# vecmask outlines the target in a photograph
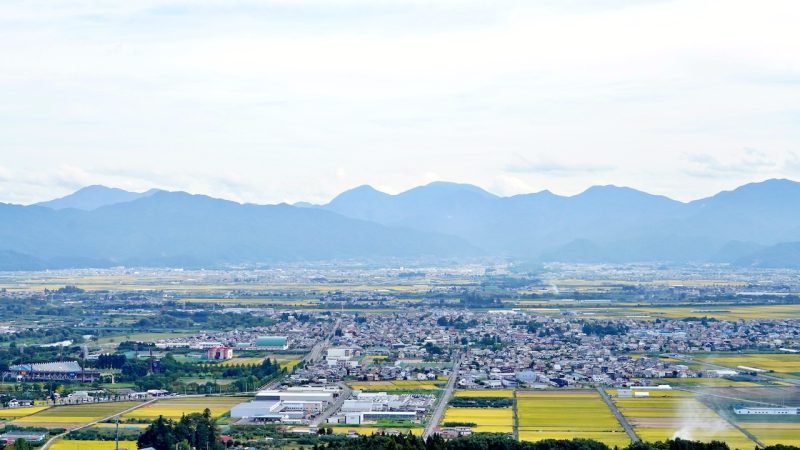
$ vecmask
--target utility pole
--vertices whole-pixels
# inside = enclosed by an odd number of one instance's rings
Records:
[[[116,423],[115,442],[115,450],[119,450],[119,415],[117,415],[116,418]]]

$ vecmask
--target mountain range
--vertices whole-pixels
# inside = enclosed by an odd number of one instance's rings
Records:
[[[29,270],[67,267],[144,266],[223,267],[295,261],[413,259],[450,260],[477,257],[496,257],[528,261],[597,262],[699,262],[728,263],[743,266],[800,268],[800,209],[800,183],[778,179],[745,185],[710,197],[686,203],[624,187],[594,186],[575,196],[559,196],[548,191],[507,197],[497,196],[473,185],[436,182],[391,196],[366,185],[342,193],[327,204],[264,205],[244,204],[199,195],[155,190],[138,193],[100,186],[89,186],[63,198],[26,206],[0,203],[0,270]]]

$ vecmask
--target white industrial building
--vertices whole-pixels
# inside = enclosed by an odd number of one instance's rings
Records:
[[[354,398],[345,400],[337,414],[328,419],[328,423],[361,424],[386,420],[398,420],[419,421],[433,404],[436,398],[432,395],[390,394],[385,392],[369,393],[354,391]]]
[[[339,366],[358,367],[358,361],[353,359],[356,355],[355,349],[351,348],[328,348],[326,356],[326,361],[329,367]]]
[[[741,415],[800,415],[800,408],[796,407],[750,407],[738,406],[734,408],[735,413]]]
[[[319,390],[287,390],[283,391],[275,390],[269,390],[259,391],[256,395],[255,400],[234,406],[231,411],[231,417],[239,419],[250,419],[254,421],[273,422],[302,422],[324,411],[327,406],[334,401],[335,392],[331,391]]]

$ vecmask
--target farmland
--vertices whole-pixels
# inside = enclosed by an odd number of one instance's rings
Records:
[[[70,429],[108,417],[137,406],[139,402],[119,402],[115,403],[102,403],[53,407],[38,413],[16,419],[12,424],[24,426],[38,426],[50,428],[65,428]]]
[[[513,390],[458,390],[453,394],[457,397],[470,397],[493,398],[513,398]]]
[[[0,409],[0,419],[14,419],[23,417],[38,413],[47,409],[49,407],[43,406],[38,406],[34,407],[7,408]]]
[[[451,422],[470,423],[475,423],[474,432],[486,432],[509,433],[513,433],[513,410],[510,408],[460,408],[448,407],[443,418],[443,423]]]
[[[176,419],[186,414],[195,413],[202,413],[207,407],[211,412],[212,417],[219,417],[229,412],[233,406],[249,399],[241,397],[195,397],[191,398],[167,399],[155,402],[143,407],[130,412],[124,415],[123,419],[153,420],[161,416],[168,418]]]
[[[612,446],[623,446],[629,444],[629,438],[597,392],[593,391],[544,391],[540,392],[518,392],[517,397],[518,432],[520,440],[535,441],[545,439],[557,439],[578,437],[594,439]]]
[[[739,366],[744,366],[768,371],[772,371],[779,375],[800,378],[800,355],[780,353],[781,354],[751,353],[749,354],[740,354],[726,355],[718,354],[696,357],[695,359],[703,362],[735,368]]]
[[[705,441],[720,440],[727,442],[731,448],[752,448],[754,443],[714,411],[698,400],[695,394],[682,391],[650,391],[650,397],[638,398],[614,398],[614,402],[633,427],[640,438],[646,441],[666,440],[678,437],[688,439]]]
[[[115,441],[91,440],[70,440],[60,439],[53,443],[50,448],[52,450],[115,450],[116,446]],[[137,450],[137,441],[120,441],[119,446],[120,450],[124,449],[129,450]]]
[[[758,439],[768,445],[780,444],[797,445],[800,441],[800,416],[774,416],[752,415],[738,415],[733,413],[734,406],[741,405],[759,406],[770,405],[776,406],[789,405],[796,405],[800,403],[800,388],[794,387],[759,387],[744,387],[720,389],[709,389],[702,391],[702,401],[721,415],[727,418],[754,435]]]

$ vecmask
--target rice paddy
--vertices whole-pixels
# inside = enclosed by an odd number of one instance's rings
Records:
[[[14,419],[27,416],[38,413],[47,409],[47,406],[38,406],[34,407],[5,408],[0,408],[0,418],[9,419]]]
[[[67,440],[61,439],[54,442],[50,447],[51,450],[115,450],[116,446],[115,441],[89,440]],[[137,450],[137,441],[120,441],[119,446],[120,450]]]
[[[202,413],[207,407],[211,412],[212,417],[219,417],[229,412],[232,407],[250,399],[241,397],[195,397],[191,398],[184,398],[160,400],[130,412],[124,415],[122,419],[147,419],[152,420],[162,416],[166,418],[177,419],[186,414],[197,413]]]
[[[596,391],[563,391],[518,392],[517,399],[518,432],[520,440],[533,441],[548,439],[588,438],[597,440],[611,446],[625,446],[630,442],[627,435],[608,407]]]
[[[25,426],[37,426],[51,428],[65,428],[69,429],[74,428],[117,414],[141,404],[137,402],[117,402],[113,403],[101,403],[77,405],[61,406],[53,407],[37,413],[16,419],[12,423],[16,425]]]
[[[233,358],[222,362],[221,366],[252,366],[261,364],[265,358],[263,357],[243,357],[239,358]]]
[[[614,402],[633,427],[640,438],[646,441],[661,441],[678,437],[685,439],[705,441],[718,440],[725,441],[733,449],[747,449],[755,447],[755,443],[721,417],[714,411],[698,400],[694,393],[682,391],[654,391],[649,391],[650,397],[636,398],[614,398]]]
[[[454,392],[454,397],[470,397],[493,398],[513,398],[513,390],[458,390]]]
[[[448,407],[442,421],[444,423],[450,422],[473,423],[477,425],[472,428],[473,432],[513,433],[513,410],[510,408],[462,408]]]
[[[700,361],[735,368],[740,366],[744,366],[768,371],[772,371],[777,374],[794,377],[800,377],[800,354],[794,354],[783,353],[779,354],[745,354],[715,355],[699,356],[694,359]]]
[[[800,423],[796,422],[774,422],[770,423],[763,423],[741,424],[743,428],[757,437],[761,441],[767,445],[779,445],[777,444],[800,446]]]

